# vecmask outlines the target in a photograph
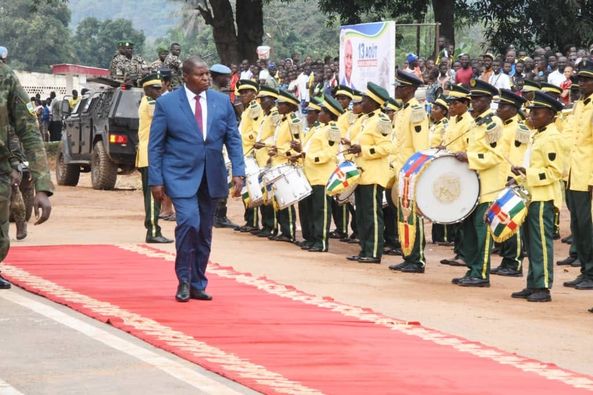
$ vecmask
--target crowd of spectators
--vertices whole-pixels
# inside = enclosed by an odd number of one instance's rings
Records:
[[[409,53],[403,64],[396,66],[415,75],[424,81],[426,88],[426,101],[431,102],[451,84],[463,84],[468,85],[471,79],[481,79],[499,88],[510,89],[518,93],[522,91],[525,80],[553,84],[562,89],[561,99],[566,105],[571,103],[576,91],[571,92],[577,68],[586,61],[591,61],[593,53],[593,44],[588,48],[567,47],[563,52],[553,50],[549,47],[537,47],[531,52],[510,46],[503,54],[497,54],[491,49],[478,56],[472,56],[466,53],[455,54],[455,49],[441,38],[437,56],[425,58]],[[232,74],[230,87],[232,92],[239,79],[252,79],[266,85],[287,90],[295,95],[304,104],[313,96],[321,96],[335,88],[338,84],[339,59],[327,56],[322,60],[306,56],[302,62],[297,54],[279,61],[258,60],[254,65],[245,60],[240,65],[231,65]]]

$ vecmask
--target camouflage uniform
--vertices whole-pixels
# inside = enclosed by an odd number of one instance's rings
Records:
[[[34,180],[36,191],[52,194],[54,187],[50,177],[44,145],[36,127],[35,120],[29,98],[21,86],[14,72],[6,64],[0,64],[0,261],[4,261],[9,249],[10,241],[8,233],[9,227],[9,204],[11,192],[10,178],[11,166],[11,155],[9,148],[8,126],[11,126],[24,148],[26,158],[29,160],[31,173]]]
[[[16,185],[11,185],[10,214],[11,213],[14,219],[15,223],[24,222],[26,221],[26,210],[24,200],[18,184]],[[9,135],[9,145],[10,155],[9,160],[12,169],[21,172],[21,165],[27,160],[24,156],[20,142],[18,137],[10,127]]]
[[[170,69],[172,74],[172,78],[171,83],[173,88],[181,84],[182,80],[182,62],[179,56],[173,55],[169,53],[165,59],[164,66]]]
[[[164,62],[160,60],[160,58],[151,63],[150,68],[151,72],[157,72],[164,67]]]
[[[117,81],[124,82],[128,80],[136,81],[143,77],[144,74],[148,73],[148,67],[142,57],[134,55],[132,58],[128,58],[124,55],[117,53],[112,60],[110,67],[111,78]]]

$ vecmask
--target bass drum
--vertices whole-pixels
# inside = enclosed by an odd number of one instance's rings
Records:
[[[420,152],[422,160],[414,173],[413,193],[417,210],[420,215],[435,223],[444,224],[452,224],[461,222],[472,213],[479,201],[480,191],[480,184],[478,174],[469,168],[467,164],[459,161],[449,152],[433,149]],[[400,198],[403,193],[399,192]]]

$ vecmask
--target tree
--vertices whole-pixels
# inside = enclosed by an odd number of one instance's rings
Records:
[[[33,0],[10,0],[2,3],[0,7],[0,43],[9,50],[9,57],[14,68],[30,71],[48,72],[51,64],[71,62],[75,58],[68,26],[70,19],[70,11],[64,2],[56,1],[37,2]]]
[[[93,17],[89,17],[82,20],[78,26],[74,38],[74,45],[78,61],[83,64],[93,66],[107,68],[112,58],[116,51],[116,43],[122,40],[131,41],[135,45],[134,49],[135,53],[142,53],[145,39],[143,32],[135,30],[132,25],[131,21],[124,19],[107,20],[101,21]]]
[[[199,12],[206,24],[212,26],[212,34],[221,62],[227,64],[240,62],[243,58],[253,62],[257,59],[256,52],[257,46],[261,45],[263,37],[263,0],[245,0],[237,1],[235,13],[229,0],[187,0],[188,4]],[[195,14],[189,16],[195,19]]]
[[[479,18],[487,23],[486,37],[490,40],[492,45],[502,52],[511,44],[527,49],[532,49],[536,46],[549,46],[563,51],[569,45],[585,47],[593,40],[593,0],[561,0],[557,1],[535,0],[499,0],[495,2],[480,0],[472,4],[472,10]]]

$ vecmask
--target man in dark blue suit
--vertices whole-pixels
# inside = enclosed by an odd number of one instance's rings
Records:
[[[157,101],[150,133],[149,150],[149,184],[155,200],[161,201],[165,193],[171,198],[175,207],[177,224],[175,232],[177,254],[175,268],[179,283],[176,296],[178,302],[187,302],[191,298],[201,300],[213,299],[205,291],[208,281],[205,274],[211,248],[213,218],[218,199],[228,196],[227,174],[222,152],[224,144],[231,160],[234,187],[233,196],[240,196],[244,175],[244,166],[241,137],[237,128],[236,116],[228,96],[210,89],[210,78],[208,66],[197,57],[191,57],[183,63],[183,79],[185,84],[169,94],[161,96]]]

